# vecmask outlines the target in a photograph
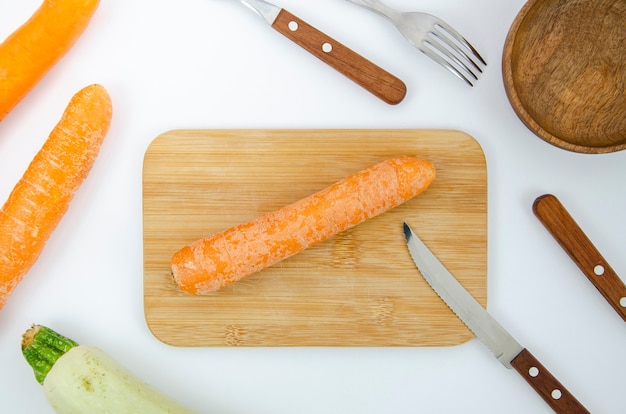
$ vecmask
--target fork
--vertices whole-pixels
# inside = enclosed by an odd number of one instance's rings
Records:
[[[350,2],[370,10],[390,20],[411,44],[472,87],[479,77],[487,63],[472,45],[459,33],[449,25],[440,19],[430,14],[417,12],[400,12],[391,8],[378,0],[347,0]]]

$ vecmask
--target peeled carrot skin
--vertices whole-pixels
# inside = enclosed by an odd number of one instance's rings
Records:
[[[73,96],[62,117],[9,196],[0,213],[0,310],[4,305],[6,300],[36,261],[43,249],[45,244],[68,208],[69,204],[75,193],[93,166],[101,144],[109,128],[112,110],[111,100],[105,89],[99,85],[90,85]]]
[[[18,104],[47,72],[65,55],[85,29],[98,6],[100,0],[45,0],[31,18],[9,36],[0,46],[0,121]]]
[[[180,249],[172,258],[172,271],[174,279],[181,290],[194,295],[203,295],[229,285],[337,234],[401,204],[425,190],[435,178],[435,170],[430,162],[411,157],[399,157],[376,165],[344,179],[321,191],[283,208],[266,214],[249,222],[240,224],[208,238],[199,240]],[[367,199],[385,200],[379,204],[363,205],[362,201]],[[343,194],[347,202],[334,202]],[[344,223],[338,222],[337,217],[348,218]],[[389,178],[384,181],[380,180],[380,174]],[[255,247],[249,248],[253,242]]]

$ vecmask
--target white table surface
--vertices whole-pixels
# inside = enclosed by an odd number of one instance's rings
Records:
[[[4,200],[58,120],[71,95],[89,83],[101,83],[109,90],[115,107],[112,126],[95,165],[39,259],[0,312],[0,399],[3,413],[52,413],[19,349],[20,336],[33,322],[47,325],[81,342],[99,346],[143,379],[200,412],[234,414],[325,413],[397,414],[408,413],[544,413],[552,412],[515,371],[505,369],[477,339],[449,348],[173,348],[158,341],[149,331],[143,314],[141,161],[149,143],[160,133],[177,128],[443,128],[464,130],[479,141],[487,158],[488,180],[488,310],[559,379],[591,412],[622,413],[626,406],[626,326],[533,215],[530,207],[537,196],[549,192],[557,195],[617,272],[626,275],[626,188],[626,152],[598,155],[575,154],[549,145],[532,134],[516,117],[505,95],[500,68],[504,37],[525,0],[395,0],[388,3],[398,9],[425,11],[443,18],[470,39],[490,62],[477,87],[469,88],[410,46],[389,22],[344,0],[282,0],[279,4],[403,79],[409,88],[406,99],[397,106],[387,105],[288,41],[236,1],[217,0],[153,1],[103,0],[91,23],[74,47],[0,124],[0,197]],[[32,14],[41,0],[0,1],[0,38],[4,38]]]

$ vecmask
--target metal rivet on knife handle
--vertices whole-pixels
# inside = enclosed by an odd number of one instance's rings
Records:
[[[626,321],[626,286],[600,253],[555,195],[546,194],[537,198],[533,205],[533,212],[566,252],[619,315]]]
[[[557,379],[525,348],[511,362],[511,364],[535,390],[554,411],[558,413],[590,413]]]
[[[387,103],[394,105],[400,103],[405,97],[407,89],[403,81],[378,66],[292,14],[285,9],[281,9],[276,19],[272,24],[273,28],[303,48]]]

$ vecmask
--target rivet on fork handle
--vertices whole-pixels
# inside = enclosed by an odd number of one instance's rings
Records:
[[[626,321],[626,286],[592,243],[558,199],[553,195],[547,194],[537,198],[533,205],[533,212],[581,270],[621,317]]]

